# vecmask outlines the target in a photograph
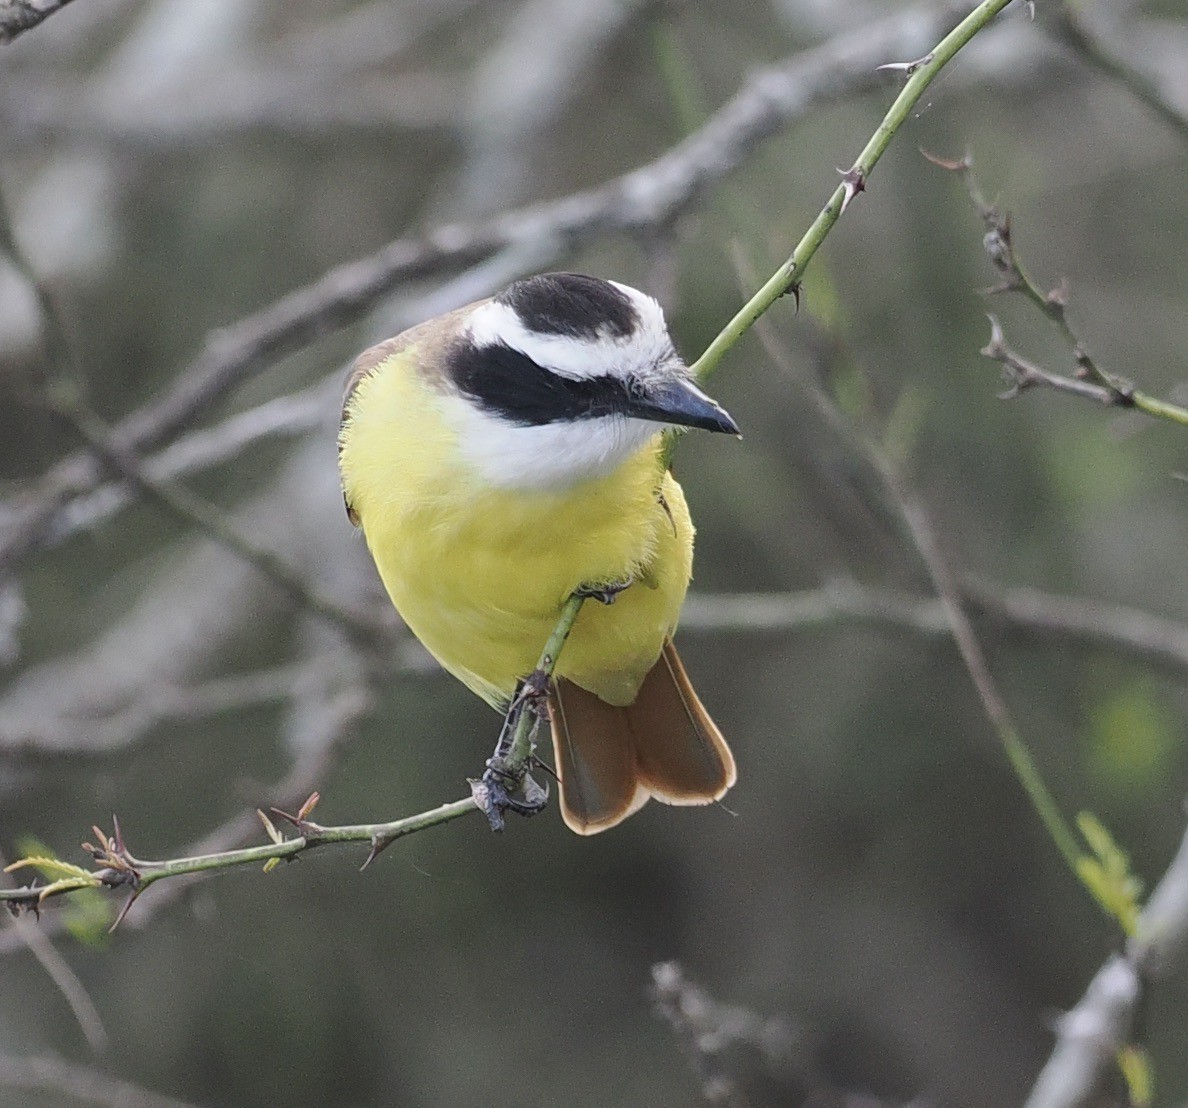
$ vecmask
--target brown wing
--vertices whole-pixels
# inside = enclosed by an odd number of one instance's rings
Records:
[[[645,678],[634,703],[623,708],[609,705],[592,693],[564,680],[557,682],[550,702],[555,759],[561,782],[562,815],[569,827],[580,834],[592,834],[614,826],[639,809],[651,797],[673,805],[700,805],[720,799],[736,780],[736,767],[731,751],[693,689],[671,641],[666,641],[659,660]]]

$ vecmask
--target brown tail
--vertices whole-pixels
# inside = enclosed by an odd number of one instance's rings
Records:
[[[610,705],[589,691],[564,680],[557,681],[550,702],[555,759],[561,782],[562,815],[567,825],[578,834],[590,835],[614,826],[639,809],[651,796],[667,804],[700,805],[719,799],[736,781],[736,766],[729,748],[695,693],[671,641],[665,642],[660,658],[644,680],[634,703],[623,708]]]

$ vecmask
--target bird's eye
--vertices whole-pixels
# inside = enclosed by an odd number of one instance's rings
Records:
[[[634,374],[629,374],[625,379],[625,386],[627,394],[631,399],[639,400],[644,398],[647,393],[646,385]]]

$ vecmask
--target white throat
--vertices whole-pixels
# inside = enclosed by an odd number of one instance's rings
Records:
[[[478,408],[464,397],[444,396],[443,415],[456,434],[459,453],[483,483],[501,488],[531,491],[557,491],[610,474],[664,431],[663,425],[649,421],[611,416],[531,426],[515,425]]]

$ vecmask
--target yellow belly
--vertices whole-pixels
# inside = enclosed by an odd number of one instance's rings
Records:
[[[680,486],[661,468],[659,437],[609,475],[558,491],[496,489],[481,485],[460,459],[452,432],[440,421],[434,397],[397,356],[357,388],[340,446],[344,486],[391,599],[412,631],[443,666],[490,703],[501,706],[535,664],[566,598],[581,585],[634,582],[611,606],[592,601],[583,606],[556,672],[614,704],[629,704],[675,626],[691,573],[693,530]]]

